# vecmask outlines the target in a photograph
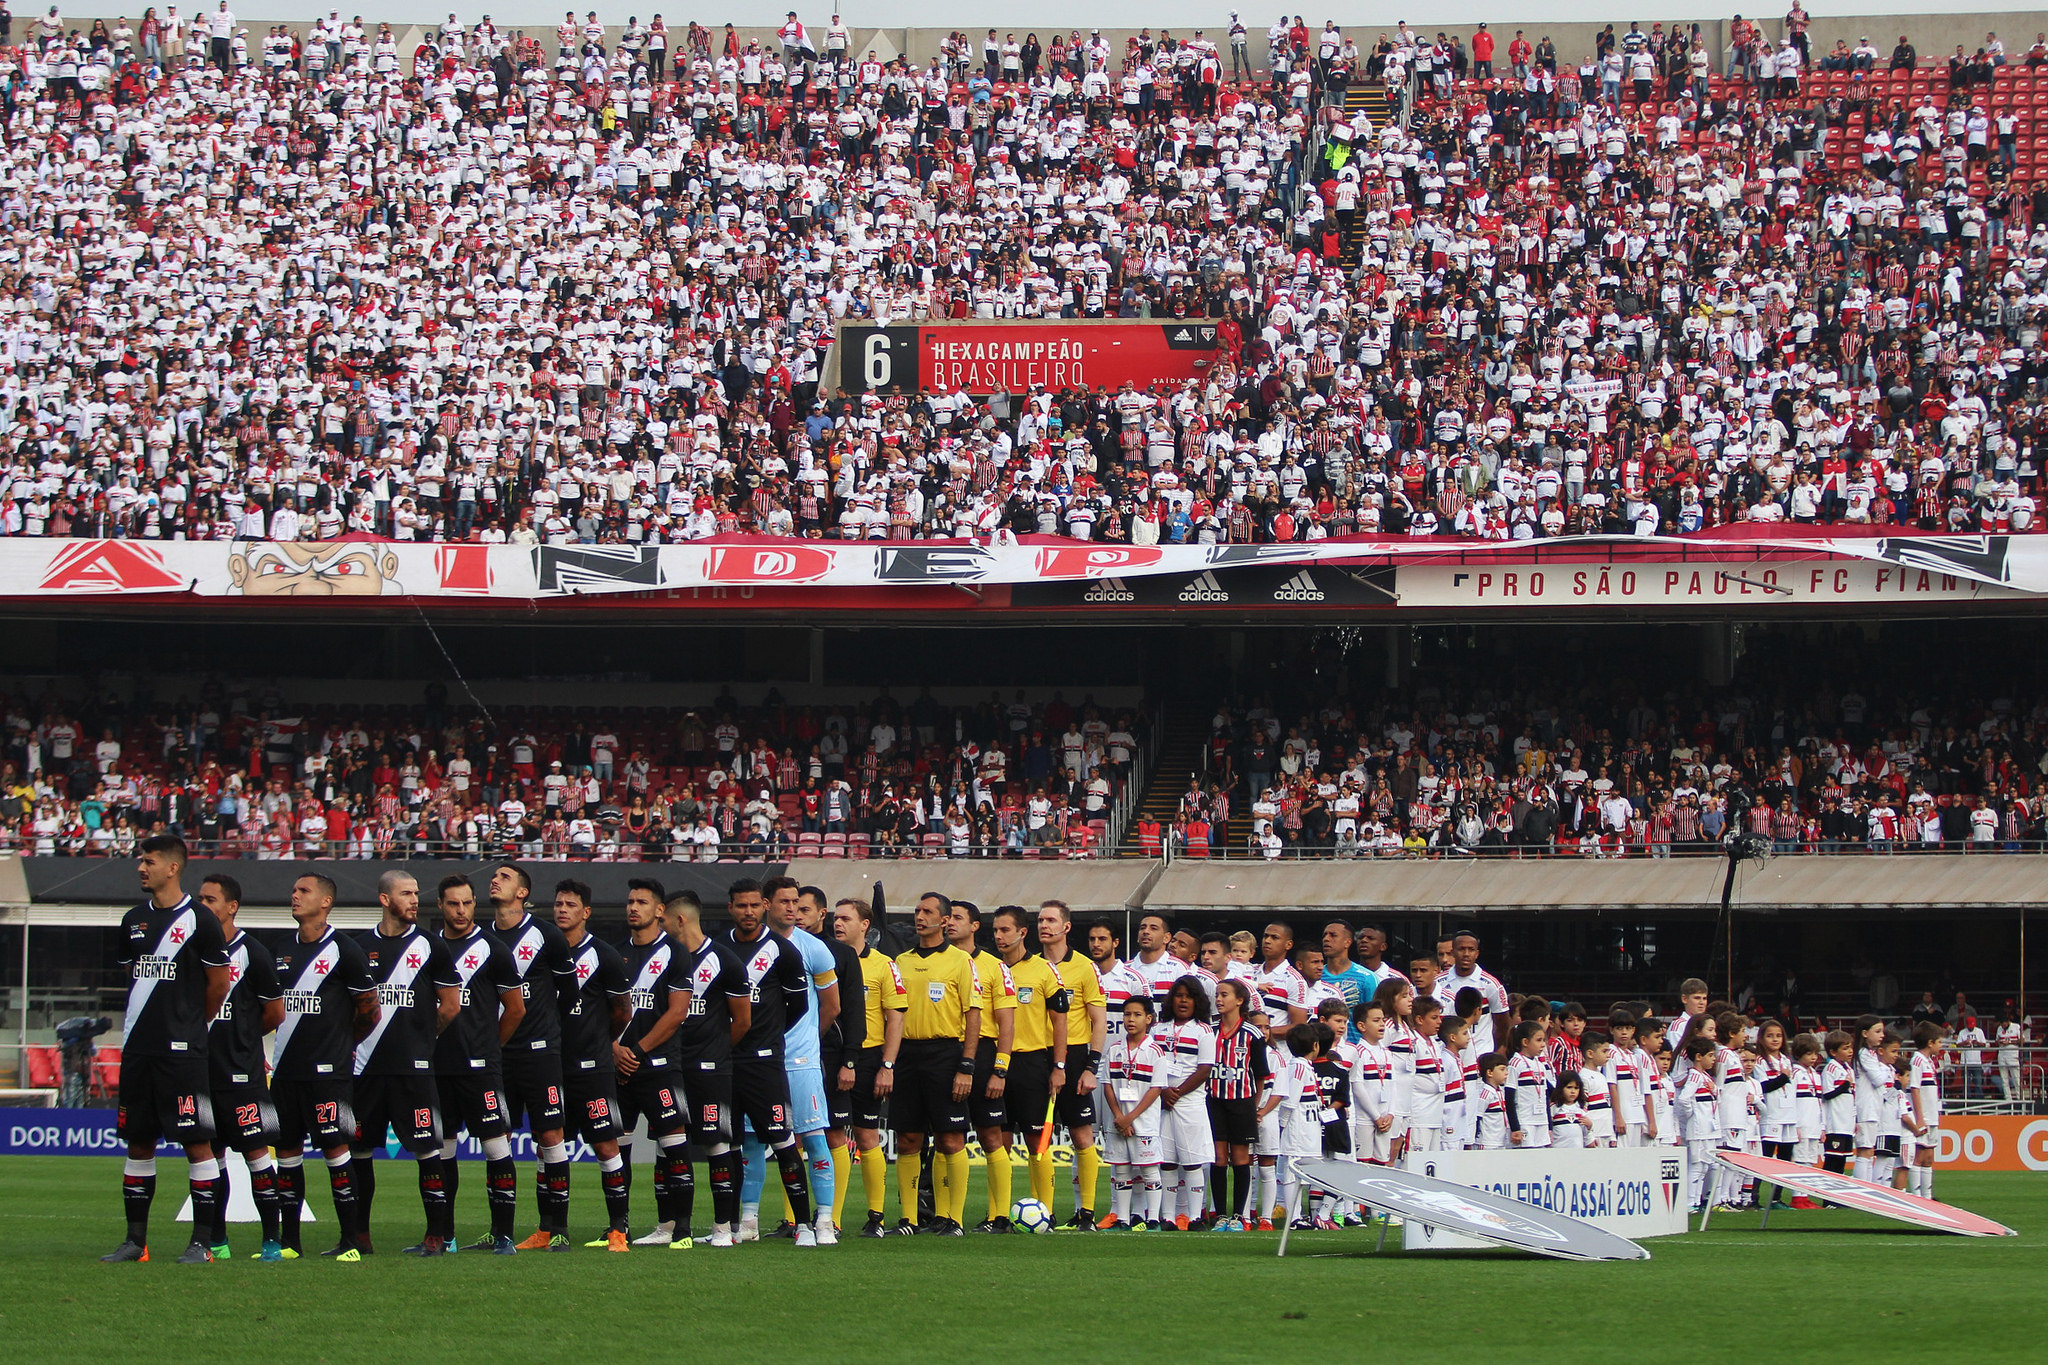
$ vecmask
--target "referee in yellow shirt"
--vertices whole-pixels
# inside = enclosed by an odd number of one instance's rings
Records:
[[[901,1047],[907,994],[894,959],[867,944],[873,913],[867,900],[851,897],[839,900],[833,910],[833,930],[840,941],[857,952],[865,1023],[865,1046],[847,1057],[838,1077],[827,1080],[849,1093],[849,1116],[869,1210],[860,1237],[883,1237],[887,1157],[881,1145],[881,1107],[888,1090],[881,1082],[883,1056]]]
[[[911,1219],[917,1207],[921,1153],[928,1134],[934,1139],[935,1215],[927,1232],[961,1237],[969,1168],[964,1139],[969,1126],[968,1106],[981,1027],[973,966],[969,956],[946,941],[947,897],[927,892],[917,901],[913,921],[918,945],[895,959],[907,996],[901,1047],[893,1052],[886,1044],[876,1093],[889,1092],[897,1143],[898,1186],[903,1216],[894,1230],[899,1235],[920,1231]]]
[[[1066,1016],[1072,1001],[1044,956],[1028,954],[1026,944],[1028,913],[1022,906],[1005,905],[993,914],[993,934],[997,954],[1007,969],[1016,995],[1013,1044],[1006,1091],[1009,1128],[1026,1152],[1032,1195],[1051,1210],[1053,1193],[1051,1134],[1053,1097],[1065,1084],[1069,1045]],[[1000,1217],[1007,1231],[1007,1205]]]
[[[989,1216],[973,1230],[988,1233],[1008,1233],[1012,1167],[1009,1147],[1007,1089],[1013,1046],[1017,998],[1006,966],[998,957],[976,946],[982,918],[974,902],[951,901],[946,922],[948,940],[971,958],[975,970],[981,1025],[968,1117],[985,1153]]]
[[[1107,1040],[1107,1001],[1093,960],[1069,945],[1074,916],[1064,901],[1049,900],[1041,903],[1037,928],[1041,953],[1069,995],[1067,1022],[1067,1074],[1057,1097],[1057,1119],[1069,1132],[1074,1150],[1076,1211],[1065,1227],[1086,1231],[1095,1230],[1094,1198],[1102,1164],[1094,1133],[1098,1072]]]

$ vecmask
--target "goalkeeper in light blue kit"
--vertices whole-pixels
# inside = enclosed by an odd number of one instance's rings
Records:
[[[822,1067],[821,1034],[840,1013],[840,996],[834,957],[826,943],[799,926],[800,883],[783,875],[764,880],[767,928],[790,943],[803,961],[811,1007],[785,1030],[785,1063],[791,1100],[790,1127],[800,1141],[809,1169],[815,1232],[819,1244],[834,1245],[838,1238],[831,1214],[836,1178],[827,1133],[832,1126]],[[748,1123],[745,1134],[739,1241],[749,1241],[759,1237],[759,1209],[766,1178],[766,1149]]]

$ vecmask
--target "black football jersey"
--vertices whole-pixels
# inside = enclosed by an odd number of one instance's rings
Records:
[[[807,1005],[809,978],[797,947],[764,927],[756,939],[741,942],[728,927],[725,941],[740,962],[752,1006],[750,1027],[738,1045],[738,1056],[753,1059],[779,1059],[783,1056],[786,1029],[791,1018],[800,1017]]]
[[[148,901],[129,910],[121,922],[122,947],[119,961],[127,968],[130,982],[124,1025],[123,1056],[137,1057],[206,1056],[211,1023],[206,1011],[207,969],[228,965],[221,925],[212,912],[188,896],[170,908],[160,908]]]
[[[699,1070],[721,1070],[729,1065],[732,1053],[730,1000],[749,998],[750,988],[740,961],[724,943],[707,938],[686,965],[691,1002],[685,1023],[679,1031],[681,1059],[687,1067]]]
[[[276,970],[283,989],[285,1016],[276,1033],[275,1076],[300,1081],[331,1077],[348,1078],[353,1071],[355,997],[375,992],[376,985],[359,941],[332,928],[311,944],[296,935],[276,955]]]
[[[354,1067],[356,1075],[397,1075],[430,1072],[438,1035],[437,1024],[440,988],[460,986],[445,941],[415,928],[392,938],[373,928],[359,938],[376,984],[381,1008],[379,1020],[354,1049]]]
[[[567,939],[556,925],[528,914],[511,930],[490,930],[510,953],[527,1011],[504,1050],[508,1052],[560,1052],[562,1041],[559,999],[575,989]]]
[[[239,931],[225,946],[231,977],[231,988],[207,1034],[213,1086],[261,1084],[266,1078],[267,1065],[263,1045],[262,1013],[265,1003],[281,998],[281,990],[271,952],[247,934]]]
[[[502,1067],[502,1052],[499,1033],[503,992],[519,988],[519,978],[504,944],[480,927],[474,927],[461,939],[442,937],[461,993],[462,1007],[456,1018],[440,1036],[433,1057],[435,1071],[457,1073]]]
[[[635,1047],[668,1009],[673,993],[688,989],[687,966],[689,955],[678,941],[664,933],[645,945],[629,942],[622,951],[628,984],[629,1018],[618,1041]],[[644,1065],[661,1068],[673,1067],[678,1057],[678,1032],[647,1053]]]
[[[561,995],[562,1045],[565,1067],[573,1068],[585,1063],[608,1068],[612,1063],[612,1041],[611,1010],[613,1002],[627,995],[629,987],[624,958],[617,948],[587,932],[581,943],[569,946],[571,968],[576,981],[575,990]]]

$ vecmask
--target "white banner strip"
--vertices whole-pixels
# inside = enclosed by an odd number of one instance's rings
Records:
[[[523,600],[701,588],[990,586],[1218,573],[1249,567],[1341,562],[1354,565],[1427,564],[1428,573],[1403,572],[1400,588],[1402,606],[1512,605],[1571,600],[1708,601],[1743,595],[1885,600],[1932,593],[1957,597],[1956,582],[2031,594],[2048,592],[2048,541],[2033,536],[1957,536],[1729,538],[1586,537],[1530,542],[1479,542],[1436,539],[1333,540],[1276,544],[1131,546],[1061,540],[831,542],[750,538],[660,546],[418,544],[355,540],[316,542],[81,540],[19,538],[0,540],[0,599],[126,595],[285,597],[366,596]],[[1846,561],[1869,562],[1849,578],[1829,569]]]

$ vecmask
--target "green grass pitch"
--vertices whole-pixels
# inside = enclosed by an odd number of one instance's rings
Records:
[[[2017,1239],[1955,1239],[1848,1212],[1781,1213],[1761,1232],[1755,1215],[1716,1215],[1709,1233],[1652,1241],[1648,1263],[1580,1264],[1488,1253],[1420,1257],[1373,1252],[1369,1233],[1300,1233],[1276,1261],[1277,1234],[1122,1234],[848,1240],[812,1253],[778,1240],[724,1251],[476,1255],[425,1263],[391,1254],[416,1236],[420,1214],[407,1162],[383,1162],[374,1235],[381,1253],[355,1266],[319,1261],[179,1267],[183,1163],[163,1161],[149,1265],[100,1266],[95,1259],[121,1239],[118,1160],[98,1158],[0,1159],[0,1359],[25,1362],[216,1361],[414,1363],[651,1360],[733,1362],[1184,1361],[1362,1360],[1384,1353],[1408,1362],[1543,1358],[1588,1365],[1612,1361],[2040,1361],[2044,1356],[2041,1286],[2048,1281],[2048,1176],[1941,1175],[1943,1197],[2019,1229]],[[595,1232],[602,1209],[591,1167],[578,1166],[573,1225]],[[307,1247],[327,1245],[334,1226],[318,1166],[308,1164],[314,1181]],[[483,1230],[482,1181],[466,1179],[460,1198],[464,1236]],[[531,1213],[530,1169],[522,1165],[522,1236]],[[645,1169],[636,1173],[636,1213],[652,1203]],[[233,1228],[238,1254],[254,1250],[253,1228]]]

